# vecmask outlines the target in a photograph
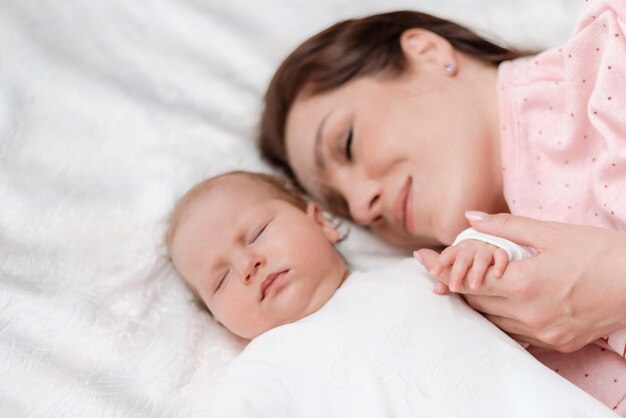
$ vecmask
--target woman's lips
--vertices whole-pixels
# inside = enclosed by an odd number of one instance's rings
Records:
[[[267,275],[261,284],[261,300],[262,302],[269,293],[270,293],[283,282],[288,271],[289,270],[284,270],[279,272],[275,272]]]
[[[412,196],[412,181],[411,177],[408,177],[398,195],[394,204],[393,211],[393,218],[397,228],[403,230],[409,234],[411,233],[413,226],[413,218],[412,213],[413,209]]]

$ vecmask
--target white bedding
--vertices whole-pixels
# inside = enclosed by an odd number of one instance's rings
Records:
[[[217,400],[217,415],[221,418],[343,418],[347,417],[374,418],[386,417],[473,418],[495,417],[528,418],[613,417],[614,413],[601,403],[538,362],[509,337],[455,296],[441,298],[431,292],[433,281],[417,261],[410,258],[367,272],[353,272],[319,311],[300,320],[268,331],[252,341],[232,363]]]
[[[301,40],[340,18],[399,8],[419,8],[458,20],[520,45],[546,47],[565,39],[573,26],[578,0],[453,0],[449,1],[355,0],[143,0],[1,0],[0,5],[0,415],[10,417],[30,416],[211,416],[216,389],[230,360],[241,350],[242,342],[230,336],[199,309],[168,263],[163,240],[167,216],[176,198],[195,182],[211,174],[232,168],[266,169],[257,156],[252,140],[265,85],[281,58]],[[367,267],[390,259],[394,255],[358,230],[343,245],[352,263]]]

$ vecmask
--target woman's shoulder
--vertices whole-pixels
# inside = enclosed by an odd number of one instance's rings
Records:
[[[546,50],[535,55],[520,58],[502,63],[499,69],[500,84],[504,86],[509,85],[523,85],[547,80],[555,82],[565,81],[571,75],[577,77],[582,71],[589,70],[601,61],[608,59],[622,61],[626,60],[624,49],[626,45],[626,1],[592,0],[585,0],[582,7],[572,36],[563,44]]]
[[[608,0],[585,0],[581,9],[574,32],[574,38],[580,34],[588,35],[590,34],[583,34],[587,31],[602,33],[606,33],[615,37],[623,36],[623,29],[626,29],[625,25],[626,17],[626,2],[622,1]]]

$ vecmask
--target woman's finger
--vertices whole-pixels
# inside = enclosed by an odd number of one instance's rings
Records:
[[[514,308],[517,312],[525,307],[520,304],[524,299],[521,295],[528,293],[538,285],[533,279],[541,261],[541,255],[528,258],[521,260],[508,263],[501,277],[496,276],[496,271],[495,267],[490,267],[484,277],[483,284],[475,294],[480,294],[488,296],[502,296],[518,303],[511,305],[511,312]]]
[[[535,345],[527,339],[535,338],[529,335],[533,335],[534,331],[529,327],[525,324],[521,322],[514,319],[495,315],[485,314],[486,318],[508,334],[513,334],[517,336],[524,336],[524,339],[520,338],[515,338]]]
[[[546,344],[539,340],[528,336],[515,334],[513,333],[508,333],[510,337],[516,340],[516,341],[526,343],[536,347],[549,349],[554,351],[554,347],[550,346],[551,345]]]
[[[507,298],[499,296],[495,296],[473,295],[469,294],[464,296],[468,304],[474,309],[484,314],[497,316],[500,317],[506,317],[510,316],[513,317],[515,310],[510,308],[512,301]]]
[[[475,211],[467,211],[465,215],[472,227],[478,231],[507,239],[521,245],[527,246],[538,250],[546,247],[553,236],[552,232],[556,224],[552,222],[540,221],[525,217],[504,213],[490,215],[483,212]]]

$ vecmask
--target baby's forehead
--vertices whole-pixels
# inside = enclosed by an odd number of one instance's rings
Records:
[[[230,173],[218,177],[213,180],[214,186],[216,188],[220,187],[231,188],[256,188],[263,187],[263,185],[266,190],[268,187],[266,181],[254,174],[246,173]]]
[[[299,206],[290,195],[278,185],[264,180],[242,175],[232,175],[220,179],[211,188],[200,194],[190,206],[190,211],[201,216],[221,215],[226,216],[234,214],[243,215],[258,208],[270,205],[278,210],[284,206],[274,204],[282,201],[293,206]],[[229,210],[223,211],[226,206]]]
[[[224,192],[231,196],[244,195],[253,195],[255,200],[259,201],[272,200],[280,200],[302,209],[306,206],[306,198],[298,192],[287,185],[287,181],[270,175],[258,173],[237,172],[225,175],[217,178],[214,189],[220,189],[216,195],[220,195],[219,191]]]
[[[261,201],[268,200],[276,197],[280,192],[274,185],[270,185],[265,181],[246,174],[231,174],[217,179],[212,187],[204,193],[206,199],[214,199],[218,200],[236,197],[254,197],[254,200]]]
[[[196,220],[190,224],[208,221],[207,217],[217,220],[221,218],[232,218],[228,215],[238,215],[265,203],[269,201],[283,201],[303,211],[306,205],[304,198],[294,192],[289,191],[282,181],[269,175],[243,172],[234,172],[208,179],[197,185],[183,197],[172,218],[171,239],[173,239],[181,224],[189,223],[190,218]],[[229,209],[225,212],[221,209],[225,207]]]

